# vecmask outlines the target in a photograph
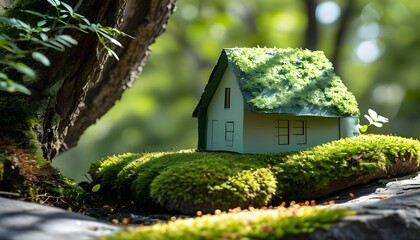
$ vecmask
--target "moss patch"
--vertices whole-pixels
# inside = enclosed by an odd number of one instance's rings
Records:
[[[118,185],[115,184],[117,175],[126,165],[135,160],[141,157],[144,154],[138,153],[126,153],[121,155],[116,155],[109,157],[103,159],[91,165],[88,173],[89,173],[93,181],[100,183],[102,188],[110,190],[114,190],[118,189]]]
[[[417,171],[420,167],[419,155],[420,151],[420,143],[416,140],[394,136],[376,135],[365,135],[357,137],[342,139],[299,152],[271,154],[237,154],[229,153],[189,152],[147,153],[138,155],[136,159],[120,163],[118,167],[108,172],[107,168],[96,168],[99,175],[108,175],[109,182],[119,183],[119,189],[126,189],[119,193],[127,195],[127,189],[131,192],[131,197],[138,202],[153,201],[170,209],[186,213],[193,213],[198,210],[210,212],[217,208],[224,209],[237,207],[258,206],[267,205],[270,201],[275,204],[285,200],[308,200],[328,194],[332,192],[379,178],[396,176]],[[115,162],[115,157],[104,159],[94,166],[112,165],[106,161]],[[97,178],[100,184],[102,178]]]
[[[193,214],[198,210],[205,212],[212,212],[217,209],[226,210],[237,207],[246,208],[250,206],[259,207],[267,205],[276,191],[276,180],[271,171],[267,168],[263,168],[261,162],[255,161],[247,161],[250,159],[241,159],[245,161],[234,161],[224,154],[223,158],[217,155],[210,158],[202,159],[172,167],[163,172],[155,178],[151,185],[151,196],[156,202],[170,210],[178,210],[185,214]]]
[[[4,92],[0,92],[0,111],[3,115],[0,119],[0,162],[1,170],[0,183],[2,190],[20,194],[22,199],[37,201],[66,208],[70,206],[74,208],[78,207],[78,201],[83,197],[84,191],[76,184],[58,173],[43,156],[41,145],[36,136],[36,127],[39,121],[36,109],[32,104],[29,97],[18,94],[13,94]]]
[[[339,77],[335,75],[333,66],[321,51],[312,51],[304,49],[295,49],[289,48],[285,49],[269,48],[234,48],[232,49],[225,49],[227,56],[233,67],[234,72],[243,93],[246,101],[253,110],[258,112],[295,113],[310,115],[327,115],[358,116],[359,112],[357,102],[353,94],[349,92]]]
[[[316,197],[333,192],[337,190],[363,183],[377,178],[405,174],[409,172],[415,172],[420,167],[420,145],[419,141],[395,136],[377,135],[363,135],[358,137],[341,139],[317,146],[313,148],[296,153],[287,155],[280,161],[272,165],[272,169],[277,177],[279,185],[277,194],[291,200],[299,200]],[[341,186],[330,186],[336,181],[348,178],[352,178],[353,182],[347,183],[343,182]],[[403,165],[402,169],[399,165]]]
[[[159,223],[153,226],[134,228],[130,228],[115,235],[103,238],[105,240],[138,239],[162,240],[171,239],[188,239],[192,240],[197,239],[280,239],[283,237],[310,233],[317,229],[326,229],[333,223],[345,216],[354,215],[353,211],[341,209],[332,209],[308,207],[300,207],[298,208],[281,208],[273,210],[257,210],[233,213],[224,213],[212,216],[208,215],[193,219],[177,220],[173,222],[166,223]]]
[[[0,119],[0,139],[10,138],[18,147],[28,150],[41,164],[43,161],[43,156],[40,145],[36,137],[35,130],[34,130],[39,120],[35,108],[29,102],[29,97],[16,94],[16,95],[0,91],[0,111],[3,115]]]

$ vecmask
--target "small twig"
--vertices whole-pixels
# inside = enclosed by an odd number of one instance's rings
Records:
[[[18,197],[21,195],[18,193],[14,193],[10,192],[0,191],[0,195],[6,195]]]

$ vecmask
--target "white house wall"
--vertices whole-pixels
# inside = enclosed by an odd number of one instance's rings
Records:
[[[340,139],[340,119],[331,117],[311,117],[270,114],[264,114],[256,113],[245,110],[244,115],[244,153],[267,153],[291,151],[304,149],[334,140]],[[279,121],[282,123],[288,122],[290,128],[288,133],[289,135],[289,144],[279,145],[278,129]],[[306,124],[305,129],[306,136],[295,134],[300,134],[302,129],[294,128],[296,126],[302,123],[303,120]]]
[[[229,151],[243,153],[243,119],[244,105],[242,96],[238,85],[229,67],[227,67],[224,74],[210,103],[207,110],[206,148],[210,151]],[[230,108],[225,109],[225,89],[230,87]],[[233,141],[226,141],[226,130],[231,130],[232,122],[234,130],[233,133],[228,132],[233,135]],[[230,129],[226,129],[227,126]]]
[[[357,125],[357,118],[355,117],[344,117],[340,119],[340,136],[341,138],[350,137],[354,137],[359,131]]]

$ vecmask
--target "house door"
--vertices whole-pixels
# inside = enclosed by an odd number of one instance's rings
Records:
[[[212,137],[211,144],[211,148],[214,149],[214,148],[218,143],[218,120],[212,120],[212,132],[211,139]]]

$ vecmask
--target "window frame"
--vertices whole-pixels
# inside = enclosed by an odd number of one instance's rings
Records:
[[[276,125],[277,131],[277,139],[278,145],[290,145],[290,121],[285,119],[278,119],[277,122],[277,127]],[[287,137],[286,140],[286,142],[283,142],[282,137]],[[280,124],[281,122],[286,123],[286,127]],[[286,130],[286,134],[284,134],[280,131],[282,130]]]
[[[307,143],[307,121],[305,120],[296,120],[294,121],[294,125],[293,127],[294,131],[293,135],[298,136],[302,136],[304,137],[304,141],[302,142],[296,142],[297,145],[306,145]],[[297,133],[295,132],[297,132],[296,129],[300,129],[302,130]],[[298,126],[295,124],[300,123],[301,123],[301,126]]]
[[[225,124],[225,145],[228,146],[233,146],[234,142],[234,121],[226,121]]]

